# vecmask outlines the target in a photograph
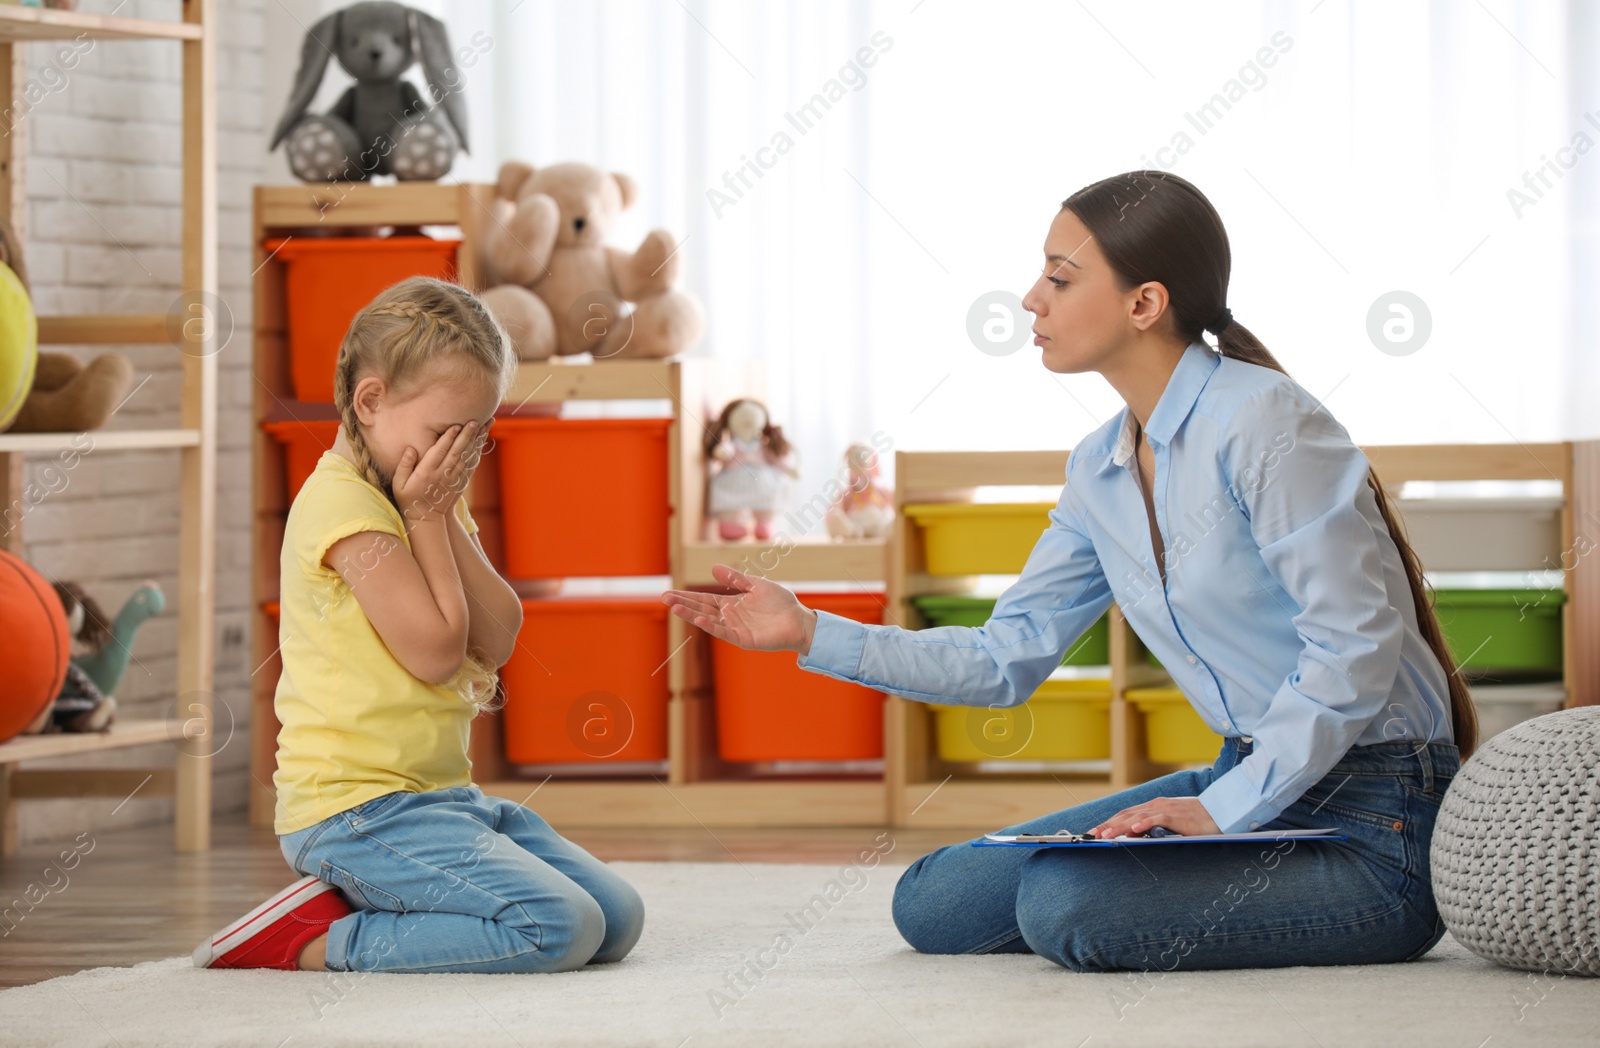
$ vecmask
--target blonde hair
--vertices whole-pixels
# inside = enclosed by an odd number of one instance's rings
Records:
[[[386,288],[353,318],[338,353],[334,386],[334,401],[357,468],[397,508],[390,479],[381,474],[369,450],[352,398],[360,378],[376,376],[392,391],[404,393],[419,383],[433,362],[441,359],[458,366],[464,375],[476,375],[492,383],[502,400],[515,379],[516,359],[504,328],[477,297],[456,283],[417,275]],[[498,670],[479,650],[468,647],[460,670],[445,684],[481,713],[499,708]]]

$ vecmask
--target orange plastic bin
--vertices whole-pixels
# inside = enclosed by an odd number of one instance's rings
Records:
[[[667,607],[657,598],[598,596],[522,600],[524,620],[514,654],[501,670],[507,698],[502,712],[506,758],[516,764],[651,761],[666,760],[668,749]]]
[[[883,757],[883,693],[798,668],[795,653],[747,651],[713,637],[712,646],[719,752],[723,760],[739,762],[868,760]],[[803,605],[871,624],[882,623],[882,593],[796,593]]]
[[[315,468],[323,452],[333,446],[341,423],[337,420],[290,420],[261,423],[262,429],[285,448],[287,495],[292,500]]]
[[[670,572],[668,553],[668,434],[671,418],[564,419],[497,417],[490,432],[500,476],[506,574],[514,578],[664,575]]]
[[[262,243],[266,253],[285,264],[290,372],[297,400],[325,402],[333,401],[334,371],[339,348],[354,316],[382,290],[406,278],[421,275],[455,281],[458,240],[420,236],[364,237],[336,237],[273,238]]]

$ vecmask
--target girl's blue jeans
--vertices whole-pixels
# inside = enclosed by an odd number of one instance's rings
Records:
[[[568,970],[624,957],[643,931],[643,904],[637,892],[606,865],[555,832],[541,816],[515,802],[485,796],[476,785],[423,792],[392,792],[279,838],[281,851],[293,870],[334,883],[356,910],[328,926],[325,967],[340,971],[442,972],[538,972]]]
[[[1152,971],[1387,962],[1419,958],[1437,943],[1444,931],[1430,887],[1429,844],[1439,805],[1460,760],[1454,745],[1390,742],[1352,748],[1323,779],[1263,829],[1338,827],[1347,841],[1192,844],[1082,848],[946,847],[918,859],[899,879],[892,911],[901,934],[918,951],[944,954],[1035,953],[1075,971],[1133,970]],[[1005,834],[1088,830],[1122,809],[1162,796],[1194,796],[1249,753],[1250,742],[1229,738],[1212,768],[1179,772],[1000,831]]]

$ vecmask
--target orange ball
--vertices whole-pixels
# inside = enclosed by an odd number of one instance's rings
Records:
[[[65,610],[53,587],[34,569],[14,555],[0,549],[0,665],[6,668],[0,676],[0,742],[10,740],[21,732],[55,699],[64,684],[71,656],[71,637]]]

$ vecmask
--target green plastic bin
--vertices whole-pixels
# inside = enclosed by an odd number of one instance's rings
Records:
[[[1509,670],[1560,673],[1563,661],[1561,608],[1568,597],[1562,589],[1436,589],[1434,610],[1453,656],[1469,670]]]
[[[997,599],[955,595],[927,595],[912,598],[913,603],[934,627],[945,626],[982,627],[992,615]],[[1110,630],[1108,613],[1100,618],[1068,651],[1061,662],[1062,666],[1101,666],[1109,664]]]

